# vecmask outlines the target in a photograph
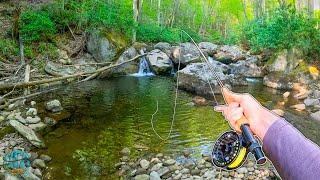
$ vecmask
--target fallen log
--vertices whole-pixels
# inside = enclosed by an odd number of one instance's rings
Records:
[[[44,79],[35,81],[23,82],[13,83],[1,84],[0,86],[0,90],[10,89],[11,88],[15,87],[15,89],[28,87],[30,86],[34,86],[47,83],[64,80],[77,77],[88,77],[88,79],[86,78],[87,80],[95,78],[98,74],[105,71],[122,65],[136,60],[143,56],[147,55],[145,53],[144,55],[140,55],[133,58],[127,61],[117,64],[104,67],[100,68],[95,71],[91,72],[83,72],[65,76],[48,79]]]

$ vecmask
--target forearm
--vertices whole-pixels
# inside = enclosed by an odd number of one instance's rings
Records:
[[[296,129],[290,124],[283,119],[280,119],[273,123],[265,135],[263,141],[263,147],[264,151],[269,159],[270,159],[280,175],[284,179],[319,179],[320,175],[320,151],[319,147],[312,142],[306,138]]]

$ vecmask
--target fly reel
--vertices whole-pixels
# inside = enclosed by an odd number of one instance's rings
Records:
[[[239,134],[234,131],[229,131],[224,133],[215,143],[213,147],[212,156],[212,163],[218,167],[223,168],[229,170],[235,169],[241,166],[244,162],[249,152],[253,154],[256,160],[257,164],[261,164],[265,163],[266,159],[263,152],[260,144],[254,137],[247,123],[240,126],[242,132],[243,133]]]

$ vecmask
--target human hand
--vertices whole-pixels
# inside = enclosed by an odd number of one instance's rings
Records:
[[[230,126],[237,131],[241,133],[240,126],[244,123],[248,123],[252,132],[256,135],[262,140],[270,126],[277,120],[280,118],[280,117],[264,107],[254,98],[249,94],[240,94],[232,92],[226,88],[222,88],[222,93],[227,104],[228,105],[222,105],[214,107],[216,112],[222,112],[225,117],[229,122]]]

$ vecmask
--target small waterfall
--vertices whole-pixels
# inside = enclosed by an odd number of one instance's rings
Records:
[[[175,75],[176,73],[174,65],[174,64],[170,59],[170,64],[172,68],[170,73],[171,75]]]
[[[135,73],[131,75],[138,77],[149,76],[154,76],[154,72],[153,74],[149,66],[149,64],[145,56],[144,56],[142,57],[141,58],[139,64],[139,68],[138,73]],[[144,54],[143,50],[142,53],[143,54]]]

